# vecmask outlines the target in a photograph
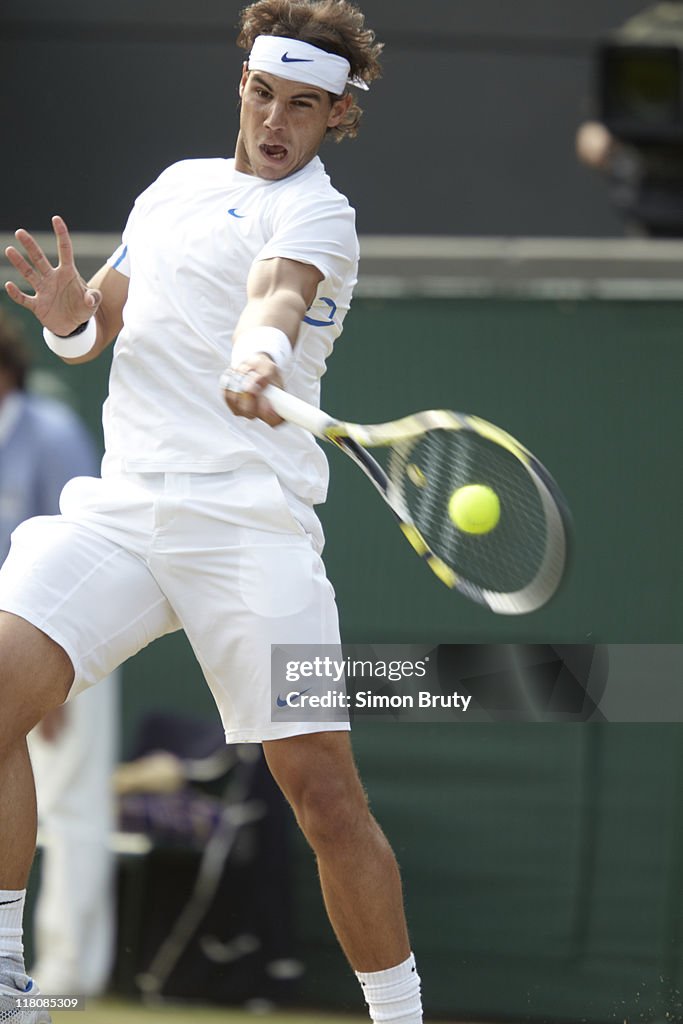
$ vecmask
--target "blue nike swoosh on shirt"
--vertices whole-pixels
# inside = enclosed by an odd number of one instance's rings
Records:
[[[247,215],[241,215],[237,213],[236,208],[231,208],[228,212],[229,214],[238,219],[245,219],[243,218]]]
[[[314,59],[298,58],[289,58],[287,51],[281,56],[281,61],[286,63],[301,62],[314,62]]]

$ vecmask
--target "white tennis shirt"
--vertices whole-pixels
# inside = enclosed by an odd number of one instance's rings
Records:
[[[192,159],[172,165],[137,199],[126,226],[121,245],[108,262],[130,278],[129,291],[123,314],[124,325],[114,348],[108,396],[104,408],[105,455],[102,472],[224,472],[252,460],[264,461],[273,468],[284,485],[308,503],[319,503],[325,499],[328,477],[327,461],[319,446],[307,432],[287,424],[274,429],[259,421],[235,417],[225,404],[218,380],[230,362],[232,333],[247,300],[246,281],[253,261],[282,256],[316,266],[323,275],[315,300],[305,316],[285,383],[287,390],[312,403],[319,404],[321,378],[335,338],[340,334],[357,276],[358,252],[354,212],[345,197],[335,190],[317,156],[300,171],[278,182],[236,172],[233,159]]]

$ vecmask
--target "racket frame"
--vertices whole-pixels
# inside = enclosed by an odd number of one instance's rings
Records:
[[[479,417],[446,410],[429,410],[386,423],[370,425],[341,421],[278,387],[268,385],[262,392],[277,414],[287,421],[338,447],[358,465],[393,512],[404,535],[415,551],[444,584],[497,614],[510,615],[526,614],[543,606],[555,592],[562,578],[566,561],[569,518],[567,506],[553,478],[535,456],[511,435],[495,425]],[[402,460],[406,460],[409,450],[430,430],[471,431],[510,452],[524,468],[534,485],[543,509],[547,530],[545,550],[538,571],[529,584],[514,592],[504,593],[484,588],[462,577],[432,550],[414,521],[408,507],[402,484],[403,474],[392,473],[392,458],[387,472],[366,449],[370,447],[403,447]],[[240,391],[238,375],[227,373],[221,380],[222,386],[235,391]]]

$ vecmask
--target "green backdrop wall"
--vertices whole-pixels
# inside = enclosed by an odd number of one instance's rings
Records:
[[[350,419],[388,419],[419,408],[445,406],[480,414],[515,433],[552,469],[572,507],[575,538],[572,568],[562,590],[547,608],[522,619],[499,619],[449,593],[414,556],[370,486],[341,455],[331,452],[331,494],[322,514],[327,536],[326,562],[338,596],[345,641],[458,642],[681,643],[681,551],[679,523],[683,502],[680,465],[683,302],[363,299],[355,303],[324,383],[324,403],[330,411]],[[683,989],[681,890],[683,860],[681,731],[675,725],[478,725],[474,726],[361,724],[356,730],[355,746],[373,806],[399,853],[429,1015],[546,1020],[650,1020],[683,1013],[677,991]],[[161,706],[210,715],[212,703],[185,640],[177,636],[156,643],[125,667],[124,750],[144,711]],[[312,1003],[358,1006],[357,986],[337,951],[322,911],[311,857],[296,835],[298,931],[308,970],[302,996]],[[70,370],[49,358],[33,325],[27,322],[38,360],[67,384],[76,405],[96,430],[106,386],[106,361]]]

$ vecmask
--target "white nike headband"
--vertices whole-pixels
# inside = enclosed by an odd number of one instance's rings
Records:
[[[255,38],[248,60],[248,70],[260,70],[277,76],[315,86],[339,96],[344,93],[348,85],[353,85],[364,90],[368,90],[367,84],[359,78],[349,79],[350,64],[345,58],[327,52],[311,44],[298,40],[280,36],[260,35]]]

